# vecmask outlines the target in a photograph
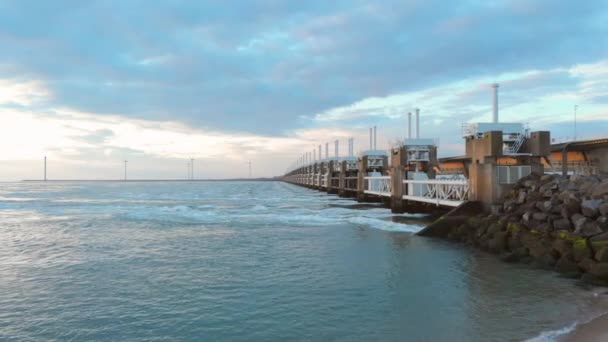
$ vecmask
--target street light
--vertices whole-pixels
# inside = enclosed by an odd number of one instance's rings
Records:
[[[574,105],[574,141],[576,141],[577,137],[577,113],[578,105]]]

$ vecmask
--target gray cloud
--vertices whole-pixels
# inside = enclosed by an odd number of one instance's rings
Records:
[[[378,3],[359,1],[248,1],[236,5],[223,1],[154,1],[130,1],[88,2],[61,0],[50,2],[28,1],[5,1],[0,4],[0,73],[4,76],[45,80],[55,96],[54,103],[97,113],[117,113],[137,118],[178,120],[192,125],[226,130],[282,134],[285,130],[314,124],[300,117],[351,103],[362,98],[418,89],[465,77],[537,68],[544,69],[598,60],[608,54],[608,45],[600,43],[608,32],[608,6],[602,1],[571,2],[537,1],[517,1],[505,3],[469,3],[449,4],[443,1],[389,1]],[[570,81],[554,74],[557,79],[536,80],[545,84]]]

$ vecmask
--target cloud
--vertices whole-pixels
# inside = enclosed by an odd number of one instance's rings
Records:
[[[280,135],[307,124],[302,118],[363,99],[431,87],[456,79],[523,70],[552,68],[596,60],[608,52],[608,46],[598,43],[606,35],[607,9],[604,3],[593,1],[575,3],[546,1],[495,3],[466,2],[456,5],[438,1],[393,1],[370,3],[366,1],[332,2],[308,1],[252,1],[233,4],[220,1],[190,2],[157,1],[152,4],[140,1],[78,2],[65,0],[49,4],[5,0],[0,6],[0,64],[10,66],[0,69],[4,77],[20,75],[45,82],[53,94],[53,105],[100,114],[120,113],[130,118],[179,121],[193,126],[232,131]]]
[[[570,121],[574,104],[579,105],[579,120],[601,127],[607,115],[608,44],[602,44],[608,32],[608,4],[600,1],[558,2],[548,0],[496,2],[462,1],[456,4],[438,0],[338,1],[287,1],[257,0],[235,3],[223,1],[118,1],[90,2],[59,0],[51,2],[0,1],[0,144],[0,160],[18,162],[22,166],[48,153],[67,175],[108,174],[102,165],[136,157],[142,170],[163,160],[163,175],[182,174],[182,159],[192,156],[208,162],[207,175],[237,175],[242,161],[255,158],[258,171],[271,176],[299,155],[327,141],[355,136],[357,150],[366,148],[368,127],[378,125],[381,147],[404,136],[406,112],[420,106],[422,135],[441,138],[441,155],[460,154],[460,122],[488,120],[490,109],[488,83],[500,82],[501,119],[526,122],[539,129]],[[21,178],[17,168],[0,178]],[[213,160],[228,165],[223,171]]]

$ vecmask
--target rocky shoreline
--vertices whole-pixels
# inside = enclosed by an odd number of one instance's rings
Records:
[[[450,240],[462,242],[499,255],[505,262],[521,262],[531,264],[537,267],[554,270],[568,277],[576,278],[593,285],[608,286],[608,175],[596,176],[562,176],[533,174],[520,180],[503,199],[502,206],[495,206],[492,214],[480,214],[470,217],[462,224],[450,227],[445,236]]]

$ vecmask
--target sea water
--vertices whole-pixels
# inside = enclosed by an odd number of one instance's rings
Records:
[[[493,341],[530,339],[550,340],[573,323],[597,314],[597,290],[586,289],[551,272],[499,262],[496,257],[448,242],[414,236],[430,219],[421,214],[394,214],[377,204],[365,204],[280,182],[43,182],[37,183],[0,183],[0,340],[149,341],[159,340],[236,341]]]

